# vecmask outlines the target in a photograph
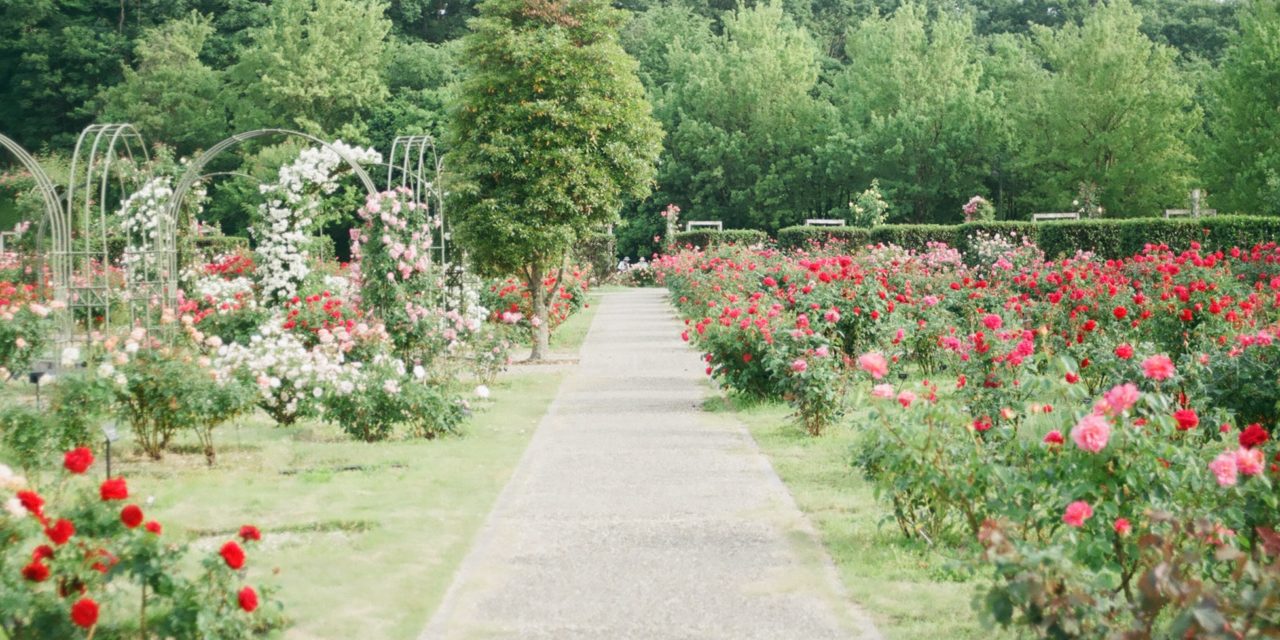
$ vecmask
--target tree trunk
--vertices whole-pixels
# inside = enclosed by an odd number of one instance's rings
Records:
[[[533,329],[533,343],[529,361],[539,361],[545,359],[549,351],[549,308],[546,289],[543,284],[544,272],[542,265],[537,265],[530,268],[527,274],[529,279],[526,283],[531,294],[533,315],[531,322],[535,325]]]

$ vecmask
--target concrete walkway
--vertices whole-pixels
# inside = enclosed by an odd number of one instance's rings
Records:
[[[679,340],[680,327],[661,290],[647,289],[606,294],[581,351],[581,363],[567,378],[422,638],[427,639],[762,639],[814,640],[879,637],[872,625],[847,602],[829,559],[791,498],[742,425],[728,417],[703,412],[700,405],[710,392],[697,355]]]

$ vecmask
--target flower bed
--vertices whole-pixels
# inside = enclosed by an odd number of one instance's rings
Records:
[[[706,353],[707,373],[735,392],[786,399],[807,431],[818,435],[849,411],[861,417],[855,464],[876,487],[903,535],[967,549],[974,567],[996,578],[980,605],[995,622],[1030,626],[1042,637],[1241,637],[1280,630],[1275,603],[1280,600],[1280,554],[1277,452],[1272,435],[1280,411],[1280,250],[1273,244],[1211,252],[1194,247],[1180,254],[1156,244],[1124,260],[1101,260],[1085,254],[1048,262],[1034,243],[1001,237],[978,237],[965,265],[957,251],[936,242],[917,252],[886,245],[848,254],[835,248],[790,256],[774,251],[725,248],[664,256],[655,265],[688,325],[684,337]]]

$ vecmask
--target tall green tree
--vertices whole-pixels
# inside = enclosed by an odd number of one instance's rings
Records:
[[[688,47],[680,40],[673,43],[666,60],[671,75],[658,95],[656,111],[669,133],[659,179],[662,192],[684,209],[686,218],[720,220],[728,227],[751,227],[772,230],[798,222],[808,215],[828,212],[840,199],[825,188],[817,151],[835,118],[830,104],[816,95],[820,69],[820,52],[811,37],[786,16],[777,0],[725,15],[722,32],[708,46]]]
[[[124,81],[107,89],[98,97],[100,120],[133,123],[147,139],[163,141],[174,147],[179,154],[188,154],[198,147],[204,147],[226,136],[229,126],[225,105],[222,100],[222,74],[201,61],[200,54],[215,29],[209,19],[194,14],[186,18],[172,21],[148,30],[137,44],[137,62],[134,68],[124,68]]]
[[[266,24],[253,30],[250,44],[229,72],[237,94],[235,120],[238,127],[291,126],[309,133],[361,138],[364,127],[361,115],[387,97],[388,91],[383,74],[385,40],[392,26],[385,17],[386,5],[382,0],[279,0],[272,4]]]
[[[464,79],[449,135],[449,164],[458,178],[452,215],[457,237],[481,271],[497,274],[519,273],[531,291],[536,327],[532,359],[542,359],[548,351],[548,301],[543,279],[561,269],[575,240],[614,221],[625,198],[645,198],[651,187],[663,137],[636,74],[636,63],[619,45],[618,32],[627,14],[611,8],[606,0],[485,0],[465,42]]]
[[[1225,56],[1215,85],[1216,95],[1209,125],[1211,136],[1208,169],[1214,187],[1211,191],[1212,202],[1220,208],[1255,214],[1273,214],[1280,211],[1280,147],[1275,142],[1280,139],[1280,3],[1276,0],[1254,0],[1241,16],[1241,34]]]
[[[1096,186],[1099,203],[1115,215],[1149,215],[1165,207],[1184,203],[1193,180],[1194,161],[1190,141],[1200,128],[1201,111],[1192,101],[1195,88],[1175,65],[1176,50],[1155,43],[1140,31],[1142,16],[1125,0],[1112,0],[1100,6],[1079,25],[1069,24],[1059,29],[1035,27],[1021,73],[1007,73],[1006,78],[1016,83],[1003,91],[1008,115],[1016,121],[1016,166],[1031,189],[1022,197],[1034,208],[1059,210],[1072,202],[1082,184]]]
[[[929,19],[923,6],[909,2],[888,17],[876,15],[863,21],[848,37],[845,48],[851,62],[834,79],[830,95],[840,114],[841,127],[828,144],[832,169],[828,174],[842,177],[838,187],[846,200],[876,178],[892,206],[891,216],[913,222],[954,222],[960,215],[959,204],[983,190],[996,151],[995,122],[998,116],[992,93],[982,86],[984,48],[974,35],[968,20],[941,13]]]

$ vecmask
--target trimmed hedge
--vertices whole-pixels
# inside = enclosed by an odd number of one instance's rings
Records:
[[[1014,232],[1031,238],[1051,258],[1074,254],[1078,250],[1091,251],[1102,257],[1113,258],[1125,257],[1141,252],[1147,243],[1166,244],[1175,249],[1186,249],[1194,240],[1209,248],[1248,247],[1260,242],[1280,240],[1280,217],[1262,216],[1217,216],[1194,219],[1139,218],[1026,222],[1013,221],[968,223],[957,225],[884,225],[869,229],[850,227],[789,227],[778,231],[778,246],[786,251],[803,248],[815,241],[838,240],[860,245],[888,243],[919,250],[935,240],[967,251],[969,236],[978,231],[1005,233]]]
[[[768,236],[764,231],[749,229],[735,229],[719,231],[713,230],[693,230],[676,233],[673,237],[674,244],[679,247],[690,245],[704,249],[708,247],[727,244],[748,245],[762,244],[769,240]]]

